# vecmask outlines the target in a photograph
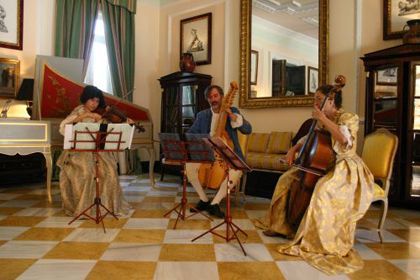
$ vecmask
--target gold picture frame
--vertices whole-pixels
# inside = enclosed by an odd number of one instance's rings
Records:
[[[406,33],[405,26],[408,20],[418,19],[420,16],[420,7],[417,0],[384,0],[383,6],[384,10],[383,23],[383,40],[391,40],[401,38]]]
[[[18,90],[19,85],[20,67],[20,61],[16,59],[0,58],[0,77],[1,75],[0,84],[0,98],[15,98]]]

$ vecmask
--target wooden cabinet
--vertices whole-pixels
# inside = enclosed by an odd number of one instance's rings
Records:
[[[204,90],[211,84],[212,76],[203,74],[184,72],[176,72],[171,74],[164,76],[159,79],[161,86],[163,90],[161,104],[161,132],[166,132],[183,134],[190,128],[198,112],[209,107],[208,103],[204,96]]]
[[[378,128],[385,127],[398,136],[399,144],[394,164],[394,170],[392,183],[389,196],[391,203],[403,206],[420,207],[420,89],[420,44],[407,44],[366,54],[363,58],[366,74],[366,99],[365,122],[365,135]]]

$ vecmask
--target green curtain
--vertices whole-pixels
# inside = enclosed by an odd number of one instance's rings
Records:
[[[113,86],[114,91],[114,95],[132,101],[132,92],[134,87],[134,83],[135,41],[135,14],[120,6],[111,4],[110,1],[102,1],[102,11],[105,29],[105,37]]]
[[[55,55],[64,57],[84,59],[84,73],[86,71],[93,39],[95,22],[97,15],[100,0],[56,0],[56,22]]]
[[[137,0],[104,0],[111,4],[115,6],[119,6],[123,8],[124,8],[130,12],[134,14],[136,13],[136,6]]]

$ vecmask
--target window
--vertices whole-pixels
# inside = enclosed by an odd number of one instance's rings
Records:
[[[108,93],[113,94],[113,91],[111,79],[111,75],[109,67],[109,61],[107,52],[107,48],[105,38],[104,24],[102,14],[103,13],[99,12],[95,24],[94,36],[91,53],[88,64],[88,66],[84,82],[87,84],[93,85],[99,88],[103,91]]]

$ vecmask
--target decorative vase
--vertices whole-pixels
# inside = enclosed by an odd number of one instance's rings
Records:
[[[414,20],[411,20],[407,21],[407,25],[404,27],[408,26],[409,29],[405,35],[404,33],[403,40],[403,44],[419,44],[420,42],[420,20],[418,19]]]
[[[179,64],[181,72],[182,71],[189,72],[193,72],[195,68],[196,64],[194,60],[193,55],[190,53],[183,53],[180,59],[180,64]]]

